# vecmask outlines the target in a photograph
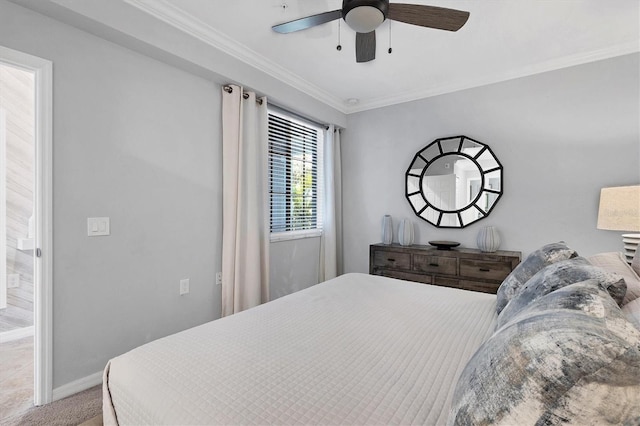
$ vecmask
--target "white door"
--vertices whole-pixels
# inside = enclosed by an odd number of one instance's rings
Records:
[[[6,115],[4,109],[0,108],[0,309],[6,309],[7,305],[7,279],[6,256],[6,167]]]
[[[39,405],[51,402],[52,396],[52,235],[52,62],[23,52],[0,46],[0,63],[21,69],[33,73],[35,94],[34,105],[35,110],[34,137],[35,152],[34,165],[35,178],[34,201],[34,263],[33,279],[34,287],[34,324],[35,328],[34,345],[34,404]]]

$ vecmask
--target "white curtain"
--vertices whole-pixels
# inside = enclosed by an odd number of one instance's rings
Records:
[[[269,248],[267,166],[268,133],[267,126],[267,100],[263,97],[257,102],[255,93],[243,91],[242,87],[231,85],[222,87],[223,179],[223,226],[222,249],[222,317],[253,307],[268,301],[269,290],[268,249]]]
[[[324,145],[324,166],[323,170],[324,180],[324,208],[320,254],[319,277],[320,282],[336,277],[342,273],[342,206],[340,130],[331,125],[325,132]]]

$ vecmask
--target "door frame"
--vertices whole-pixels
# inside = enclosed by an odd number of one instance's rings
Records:
[[[52,316],[52,261],[53,257],[52,244],[52,139],[52,62],[48,60],[15,50],[0,46],[0,62],[29,71],[34,73],[35,93],[35,165],[34,205],[35,219],[34,279],[34,405],[42,405],[52,402],[52,339],[53,335]]]

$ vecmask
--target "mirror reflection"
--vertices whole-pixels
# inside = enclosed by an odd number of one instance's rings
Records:
[[[438,227],[464,227],[487,216],[491,211],[502,194],[502,166],[488,146],[464,136],[438,139],[417,153],[406,174],[406,196],[414,211],[418,216]]]

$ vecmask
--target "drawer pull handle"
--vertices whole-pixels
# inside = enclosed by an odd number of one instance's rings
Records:
[[[440,265],[437,263],[430,263],[429,266],[437,267]]]
[[[393,258],[388,258],[387,260],[391,262],[395,262],[395,259]]]
[[[480,268],[478,269],[482,272],[490,272],[490,269],[486,268]]]

